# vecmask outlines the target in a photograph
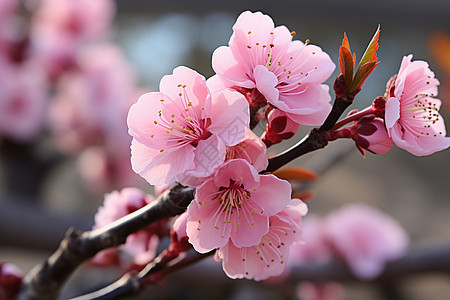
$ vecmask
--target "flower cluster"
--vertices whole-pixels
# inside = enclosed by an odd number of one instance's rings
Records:
[[[131,161],[133,170],[154,185],[169,185],[177,182],[195,189],[195,197],[172,231],[172,249],[186,249],[187,241],[200,253],[216,251],[216,260],[221,261],[225,273],[231,278],[244,278],[262,280],[282,273],[292,245],[302,239],[301,217],[307,213],[306,205],[300,199],[292,199],[292,188],[289,182],[265,171],[268,166],[267,147],[294,136],[300,125],[322,125],[330,114],[331,108],[328,87],[322,83],[331,75],[335,67],[329,56],[318,47],[292,39],[295,34],[283,26],[276,27],[269,16],[247,11],[238,16],[228,46],[219,47],[213,54],[212,65],[216,74],[207,80],[194,70],[181,66],[161,79],[159,92],[146,93],[129,109],[128,120],[129,133],[133,139],[131,145]],[[411,57],[406,57],[403,62],[398,75],[391,80],[385,97],[378,97],[370,108],[359,112],[353,111],[329,130],[319,129],[313,132],[328,142],[338,138],[352,138],[361,152],[386,153],[394,143],[416,155],[423,155],[447,148],[449,144],[442,118],[438,112],[440,102],[432,97],[437,93],[437,80],[424,62],[411,62]],[[325,225],[317,225],[313,239],[320,247],[300,245],[304,257],[329,256],[335,251],[344,258],[357,276],[369,278],[378,274],[386,261],[399,257],[405,249],[406,235],[387,216],[363,207],[355,207],[329,216]],[[378,64],[376,53],[379,33],[378,29],[354,75],[355,64],[346,35],[341,49],[340,74],[335,84],[336,98],[355,97],[368,76]],[[259,139],[251,130],[265,118],[268,122],[265,131]],[[322,226],[328,227],[328,236],[324,239],[320,233]],[[355,124],[341,129],[342,126],[351,122]]]
[[[218,74],[207,80],[195,71],[185,67],[179,67],[161,80],[160,91],[145,94],[131,107],[128,117],[129,132],[133,138],[131,149],[133,170],[154,185],[171,184],[175,181],[196,188],[195,198],[187,210],[186,232],[189,241],[198,252],[204,253],[217,249],[216,257],[222,261],[225,272],[232,278],[251,278],[259,280],[282,273],[290,245],[301,238],[301,216],[306,213],[306,206],[299,199],[291,200],[291,184],[271,174],[260,174],[267,166],[266,146],[268,139],[262,140],[252,132],[251,127],[259,117],[259,110],[270,105],[272,110],[281,111],[293,126],[291,130],[296,131],[299,124],[320,124],[330,109],[328,89],[323,83],[335,68],[329,57],[317,47],[292,40],[292,35],[285,26],[275,28],[271,18],[260,13],[245,12],[238,18],[228,47],[221,47],[213,54],[213,66]],[[274,124],[269,130],[280,130]],[[275,136],[274,132],[265,136]]]

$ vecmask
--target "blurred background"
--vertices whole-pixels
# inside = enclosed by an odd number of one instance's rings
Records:
[[[439,97],[443,102],[441,112],[449,124],[450,108],[450,2],[445,0],[413,1],[359,1],[355,0],[289,1],[249,1],[163,0],[73,1],[65,6],[59,0],[31,1],[0,0],[0,261],[10,261],[26,272],[44,259],[56,248],[69,226],[84,230],[91,228],[96,210],[102,203],[104,193],[127,186],[136,186],[151,194],[154,189],[132,171],[129,162],[129,148],[130,138],[127,134],[126,115],[129,107],[144,92],[158,90],[159,79],[181,64],[196,70],[207,78],[214,74],[211,65],[211,53],[219,46],[227,44],[236,18],[243,10],[260,11],[271,16],[276,25],[284,25],[297,33],[294,38],[320,46],[338,65],[338,54],[344,31],[348,35],[351,48],[359,60],[377,27],[381,25],[380,46],[378,53],[380,64],[369,78],[352,108],[364,108],[384,92],[387,80],[398,71],[402,57],[412,53],[415,59],[427,60],[441,83]],[[309,186],[314,196],[309,203],[309,213],[323,215],[345,203],[363,202],[373,205],[397,219],[410,235],[412,245],[438,244],[450,241],[450,177],[447,172],[450,165],[450,152],[445,151],[426,157],[419,158],[395,147],[385,155],[377,156],[368,153],[364,159],[350,141],[336,141],[324,149],[300,158],[291,163],[320,172],[320,179]],[[220,264],[207,261],[170,277],[159,286],[151,287],[140,297],[158,296],[162,299],[282,299],[279,285],[230,280],[222,273]],[[405,299],[444,299],[450,292],[450,276],[441,274],[427,274],[396,282]],[[61,297],[73,296],[114,279],[119,270],[86,267],[76,274]],[[386,299],[377,286],[370,284],[348,283],[346,299]],[[269,149],[275,153],[280,152],[299,140],[311,128],[302,128],[295,138]],[[337,69],[327,83],[331,85],[338,73]],[[266,124],[260,124],[255,131],[263,132]],[[187,280],[190,274],[198,276],[195,280]],[[212,271],[204,275],[205,265]]]

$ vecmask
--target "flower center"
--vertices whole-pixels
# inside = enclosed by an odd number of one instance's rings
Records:
[[[178,95],[179,99],[168,99],[169,104],[166,105],[166,99],[160,99],[165,111],[161,110],[158,111],[158,120],[153,121],[155,125],[160,125],[167,135],[162,137],[167,140],[173,142],[178,145],[190,144],[195,147],[197,146],[199,141],[206,139],[212,135],[207,129],[211,123],[211,118],[201,118],[201,113],[205,108],[194,107],[192,103],[189,99],[189,96],[185,89],[186,85],[179,84],[180,91]],[[155,135],[151,135],[151,138],[155,138]],[[159,151],[164,151],[164,148]]]

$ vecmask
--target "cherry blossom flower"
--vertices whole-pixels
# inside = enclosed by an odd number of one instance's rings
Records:
[[[244,278],[258,280],[263,280],[269,277],[279,275],[284,271],[288,257],[290,246],[294,243],[300,240],[302,234],[301,221],[301,217],[306,214],[307,208],[305,204],[298,199],[293,199],[285,209],[277,214],[269,218],[269,230],[261,239],[257,245],[251,246],[237,247],[232,240],[218,249],[218,257],[222,259],[223,269],[230,278]]]
[[[416,61],[412,62],[412,54],[403,58],[398,75],[390,80],[388,84],[386,96],[385,122],[389,135],[397,146],[404,149],[417,156],[429,155],[438,151],[446,149],[450,146],[450,138],[445,137],[446,133],[444,120],[438,111],[442,101],[433,97],[437,95],[439,82],[436,78],[426,62],[422,61]]]
[[[40,69],[30,63],[20,65],[16,65],[5,59],[0,54],[0,136],[5,136],[20,141],[28,141],[34,139],[40,132],[43,127],[46,104],[47,92],[47,82],[44,75]]]
[[[144,266],[154,258],[159,240],[159,236],[165,233],[165,228],[167,221],[163,220],[149,226],[144,229],[130,235],[127,239],[124,245],[119,246],[117,256],[120,264],[125,267],[129,267],[133,265]],[[120,191],[115,191],[105,196],[104,204],[98,210],[95,216],[95,222],[94,229],[99,229],[143,207],[154,200],[152,196],[144,194],[142,191],[136,188],[125,188]],[[107,265],[115,262],[115,255],[108,249],[105,251],[101,251],[94,257],[93,262],[98,265]]]
[[[335,66],[329,56],[318,47],[299,41],[292,41],[293,34],[284,26],[274,27],[274,23],[270,17],[259,12],[253,13],[245,10],[238,18],[233,28],[233,34],[229,42],[229,47],[224,46],[220,47],[213,53],[212,64],[217,76],[211,78],[210,82],[212,90],[227,87],[233,88],[241,92],[257,90],[272,105],[285,112],[295,122],[304,125],[321,125],[331,109],[330,98],[328,86],[321,84],[333,73]],[[254,95],[257,103],[250,99],[250,107],[256,106],[261,107],[266,104]]]
[[[362,279],[370,279],[375,277],[382,272],[386,263],[399,258],[405,254],[407,249],[409,240],[407,234],[397,221],[384,213],[372,207],[362,204],[353,204],[342,207],[338,210],[328,214],[325,220],[328,239],[340,256],[342,256],[356,276]]]
[[[226,153],[226,146],[232,146],[243,140],[249,121],[248,103],[241,94],[231,91],[225,91],[211,95],[207,87],[205,78],[193,70],[185,67],[178,67],[173,71],[173,75],[168,75],[162,78],[160,85],[160,92],[153,92],[145,94],[139,98],[138,102],[131,107],[128,117],[129,134],[133,136],[131,148],[132,154],[131,162],[134,171],[146,179],[151,184],[160,185],[178,181],[182,182],[187,176],[204,177],[209,175],[224,161]]]
[[[289,183],[272,175],[259,175],[254,167],[242,159],[234,159],[226,162],[218,168],[213,177],[207,180],[197,188],[195,198],[188,207],[188,215],[187,232],[190,242],[198,252],[204,253],[216,248],[223,246],[230,240],[238,247],[249,247],[259,244],[262,237],[269,231],[269,218],[284,209],[291,199],[291,188]]]

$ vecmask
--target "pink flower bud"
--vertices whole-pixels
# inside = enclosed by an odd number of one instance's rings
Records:
[[[274,108],[267,114],[267,125],[266,130],[262,137],[263,141],[266,145],[268,147],[274,144],[280,143],[283,139],[288,139],[295,135],[300,125],[293,121],[286,115],[286,113],[278,109]]]
[[[180,252],[184,252],[192,248],[191,244],[188,242],[188,238],[186,230],[187,218],[188,216],[187,211],[177,217],[174,222],[172,226],[170,234],[171,240],[171,244],[169,250],[174,252],[174,254],[179,254]]]
[[[23,274],[19,268],[12,264],[8,263],[0,263],[0,299],[11,300],[15,298],[21,286],[23,278]]]
[[[383,119],[377,118],[369,117],[364,117],[357,121],[356,125],[357,136],[353,138],[358,147],[365,149],[375,154],[383,154],[390,150],[393,144],[393,140],[389,137],[384,125]]]

